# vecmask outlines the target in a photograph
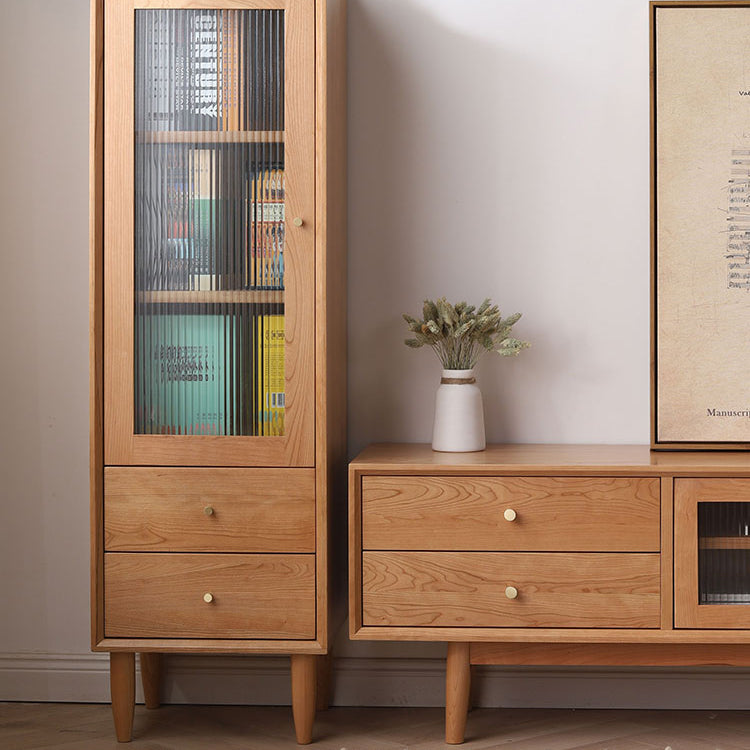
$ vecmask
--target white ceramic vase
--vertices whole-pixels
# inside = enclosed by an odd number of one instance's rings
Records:
[[[474,370],[442,370],[441,382],[436,394],[432,447],[434,451],[449,452],[467,452],[484,450],[486,444],[481,390],[475,385]]]

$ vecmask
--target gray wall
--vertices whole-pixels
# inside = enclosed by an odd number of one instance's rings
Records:
[[[349,289],[350,454],[377,440],[429,441],[438,365],[429,352],[406,350],[401,312],[417,313],[425,296],[478,301],[490,295],[505,312],[523,311],[516,333],[534,344],[516,360],[486,359],[478,369],[490,441],[646,443],[648,439],[648,225],[648,5],[641,0],[350,0],[349,43],[350,220]],[[0,699],[107,700],[106,657],[89,654],[87,269],[88,7],[87,0],[0,0],[0,103],[0,247],[4,277],[2,341],[2,414],[0,560]],[[742,692],[732,688],[737,673],[624,673],[515,670],[509,679],[487,670],[481,701],[509,705],[742,705]],[[337,703],[439,703],[442,699],[441,645],[348,643],[343,630],[337,641]],[[289,699],[285,659],[171,658],[166,699],[207,702],[277,702]]]

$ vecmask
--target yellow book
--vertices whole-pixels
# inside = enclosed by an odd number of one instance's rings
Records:
[[[285,344],[284,315],[275,314],[258,316],[256,333],[258,370],[257,377],[258,418],[259,426],[258,434],[266,436],[279,436],[284,434],[285,390]]]

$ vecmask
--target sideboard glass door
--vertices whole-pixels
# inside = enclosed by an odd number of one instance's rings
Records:
[[[678,627],[745,628],[750,624],[750,513],[750,482],[745,479],[697,478],[675,480],[675,567],[676,623]]]

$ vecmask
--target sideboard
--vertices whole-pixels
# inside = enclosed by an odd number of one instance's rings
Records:
[[[475,453],[438,453],[421,444],[374,444],[349,464],[349,592],[350,638],[357,640],[430,641],[448,643],[446,667],[446,743],[463,742],[469,704],[471,665],[750,666],[750,466],[750,454],[735,452],[654,452],[646,446],[598,445],[496,445]]]

